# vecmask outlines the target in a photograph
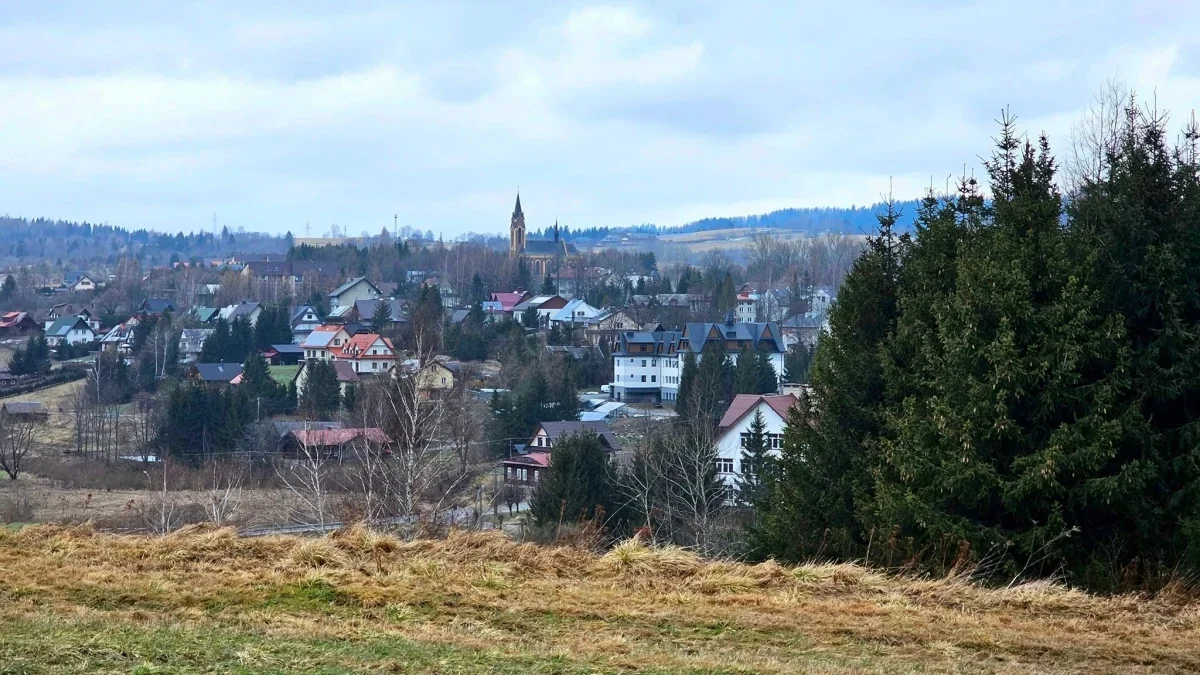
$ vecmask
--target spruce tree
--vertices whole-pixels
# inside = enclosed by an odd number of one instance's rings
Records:
[[[690,415],[690,404],[693,398],[692,394],[698,370],[697,361],[694,352],[688,351],[683,358],[680,380],[677,390],[675,405],[675,411],[682,418],[687,419]]]
[[[609,457],[596,434],[586,433],[560,439],[550,452],[550,463],[537,484],[530,505],[530,512],[536,524],[545,527],[576,523],[612,513],[615,493]]]
[[[750,394],[759,393],[760,380],[759,367],[760,363],[755,353],[747,346],[741,350],[734,366],[734,375],[733,394]]]
[[[756,410],[752,419],[748,437],[745,440],[740,459],[740,475],[738,485],[738,498],[740,503],[754,507],[762,507],[768,503],[767,491],[769,484],[767,477],[772,475],[774,461],[770,451],[770,445],[766,430],[766,422],[761,410]]]

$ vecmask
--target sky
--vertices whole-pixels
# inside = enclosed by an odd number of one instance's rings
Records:
[[[798,206],[847,206],[873,203],[890,190],[898,198],[912,198],[956,175],[977,170],[1007,105],[1025,133],[1049,133],[1052,146],[1064,152],[1071,128],[1107,80],[1117,79],[1180,121],[1200,102],[1200,3],[1192,1],[994,2],[659,2],[602,4],[563,2],[189,2],[6,2],[0,15],[0,214],[69,219],[179,232],[222,226],[267,232],[322,235],[335,223],[350,235],[407,225],[453,238],[466,232],[505,232],[518,187],[529,227],[680,224],[704,217],[745,215]]]

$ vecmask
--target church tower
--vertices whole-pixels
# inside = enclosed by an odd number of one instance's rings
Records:
[[[520,201],[519,193],[518,191],[514,211],[511,218],[510,229],[510,256],[517,256],[523,253],[526,247],[526,229],[525,220]]]

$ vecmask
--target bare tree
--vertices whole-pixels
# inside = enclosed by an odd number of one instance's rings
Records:
[[[169,462],[165,459],[157,463],[161,473],[161,491],[153,498],[147,501],[142,507],[142,515],[147,524],[154,533],[162,536],[177,528],[179,518],[176,512],[176,502],[170,495],[168,488],[168,482],[170,466]],[[156,478],[148,471],[143,471],[153,488]]]
[[[277,477],[298,502],[300,506],[293,506],[288,509],[289,518],[295,523],[325,525],[330,511],[330,484],[332,469],[332,458],[322,447],[310,442],[307,424],[304,433],[300,435],[295,456],[277,458],[274,466]]]
[[[1131,95],[1126,84],[1118,79],[1108,79],[1093,99],[1093,105],[1073,123],[1069,144],[1068,156],[1063,168],[1064,183],[1068,194],[1077,190],[1086,182],[1102,179],[1107,171],[1109,157],[1114,150],[1126,118],[1126,108],[1132,104]]]
[[[16,480],[21,470],[21,465],[24,458],[36,444],[39,430],[42,425],[41,419],[31,416],[21,416],[5,412],[0,414],[0,466],[8,475],[11,480]]]
[[[235,517],[241,502],[243,484],[246,472],[245,463],[237,461],[212,461],[209,467],[210,475],[205,496],[204,508],[210,522],[218,526],[229,525]]]

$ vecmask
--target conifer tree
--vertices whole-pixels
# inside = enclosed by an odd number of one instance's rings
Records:
[[[748,506],[765,506],[768,501],[767,491],[769,484],[768,476],[772,475],[774,461],[770,451],[769,439],[766,432],[766,422],[761,410],[756,410],[749,429],[749,434],[743,445],[740,460],[740,474],[738,486],[738,498],[741,503]]]
[[[589,433],[570,436],[557,442],[550,452],[550,464],[539,481],[530,504],[530,512],[535,522],[543,527],[575,523],[612,513],[615,492],[609,458],[596,434]]]
[[[686,419],[690,417],[690,411],[689,406],[693,398],[692,393],[694,387],[698,369],[696,358],[694,352],[688,351],[683,358],[681,373],[675,405],[675,411],[682,418]]]

